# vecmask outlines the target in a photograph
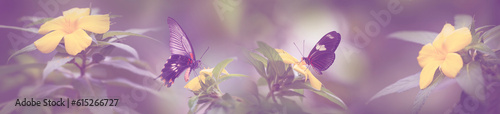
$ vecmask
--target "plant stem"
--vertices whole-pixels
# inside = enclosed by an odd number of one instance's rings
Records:
[[[83,52],[82,55],[81,60],[82,58],[82,63],[80,69],[80,77],[81,77],[85,75],[86,65],[86,52]]]
[[[274,84],[271,83],[267,85],[269,86],[268,87],[270,91],[269,92],[267,96],[266,97],[266,101],[270,98],[268,97],[272,97],[273,101],[273,102],[277,104],[276,98],[275,98],[274,94],[274,90],[272,86]]]

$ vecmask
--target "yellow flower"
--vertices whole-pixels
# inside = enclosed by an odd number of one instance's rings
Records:
[[[299,62],[298,59],[295,58],[289,54],[285,51],[281,49],[275,49],[278,53],[282,59],[285,64],[293,64],[293,69],[299,73],[303,75],[304,75],[306,81],[307,80],[309,79],[311,85],[314,89],[321,90],[322,84],[311,72],[306,66],[307,65],[304,60]]]
[[[64,38],[65,47],[68,54],[73,55],[77,54],[88,47],[92,43],[92,38],[85,32],[88,31],[100,34],[104,33],[108,31],[110,26],[109,15],[90,15],[90,8],[73,8],[63,12],[63,15],[46,22],[41,26],[39,30],[39,34],[44,34],[46,35],[34,42],[37,49],[43,53],[49,53],[53,51],[58,45],[62,38]]]
[[[471,43],[472,37],[469,29],[465,27],[455,30],[454,26],[448,23],[444,25],[442,30],[435,39],[432,44],[430,43],[423,46],[419,53],[419,55],[417,58],[419,65],[423,68],[420,75],[420,79],[419,86],[420,84],[420,89],[424,89],[430,85],[433,80],[436,69],[439,68],[444,75],[451,78],[455,78],[458,73],[463,66],[463,61],[460,55],[456,53],[456,52],[461,50]]]
[[[198,76],[194,78],[185,85],[184,88],[186,88],[193,91],[199,91],[201,88],[200,80],[203,82],[201,83],[205,83],[205,78],[207,77],[211,77],[212,75],[213,68],[209,69],[205,69],[201,70],[199,76]],[[222,74],[230,74],[224,69],[223,69]]]

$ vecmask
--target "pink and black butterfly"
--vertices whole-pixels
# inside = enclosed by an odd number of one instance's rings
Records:
[[[186,70],[185,75],[184,77],[186,82],[189,80],[189,75],[191,71],[198,68],[200,66],[198,66],[201,62],[200,60],[196,60],[192,45],[191,44],[188,38],[178,23],[173,19],[169,17],[168,16],[167,22],[169,26],[170,36],[170,43],[169,43],[171,55],[164,66],[163,70],[162,68],[162,73],[158,76],[162,78],[162,79],[167,87],[169,87],[173,84],[175,80],[182,72]]]
[[[341,35],[335,31],[332,31],[323,36],[314,47],[310,52],[307,58],[305,57],[301,58],[306,62],[306,64],[310,65],[320,74],[327,69],[332,65],[335,59],[335,53],[334,53],[338,46],[341,40]]]

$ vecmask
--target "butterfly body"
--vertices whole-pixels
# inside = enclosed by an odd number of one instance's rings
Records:
[[[167,87],[169,87],[173,84],[175,80],[182,72],[186,70],[186,73],[184,77],[186,82],[187,80],[188,82],[190,72],[195,69],[199,68],[198,64],[199,65],[202,61],[196,60],[194,52],[191,44],[185,33],[183,31],[179,24],[173,19],[169,17],[167,21],[168,25],[169,25],[170,35],[170,43],[169,43],[171,55],[165,64],[161,74],[158,76],[162,78],[162,79]]]
[[[333,31],[328,33],[319,40],[313,48],[309,54],[308,57],[303,57],[302,60],[304,60],[306,64],[311,65],[319,74],[323,73],[320,71],[324,71],[328,69],[333,63],[335,59],[335,53],[334,53],[338,46],[340,42],[341,38],[340,34],[335,31]]]

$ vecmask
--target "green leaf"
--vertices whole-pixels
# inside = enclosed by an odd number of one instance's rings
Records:
[[[294,89],[292,90],[298,93],[303,95],[304,93],[304,89]],[[303,101],[303,97],[299,97],[300,101],[302,102]]]
[[[128,52],[134,56],[134,57],[138,59],[139,57],[139,56],[136,50],[130,46],[122,43],[108,43],[116,47],[124,50]]]
[[[465,65],[460,71],[455,79],[457,79],[456,80],[460,86],[468,95],[480,100],[483,101],[485,100],[485,83],[483,78],[482,71],[481,67],[479,63],[474,61]]]
[[[101,49],[99,53],[100,53],[105,56],[110,54],[116,47],[112,45],[107,45],[109,46],[105,46],[105,47]]]
[[[223,70],[229,63],[233,61],[233,59],[226,59],[216,65],[214,68],[212,72],[212,76],[215,77],[215,78],[217,81],[220,77],[220,75]]]
[[[306,97],[302,94],[294,91],[288,90],[284,90],[286,91],[280,91],[275,95],[282,96],[295,96]]]
[[[496,26],[488,30],[484,33],[485,40],[487,40],[484,42],[487,42],[495,38],[499,38],[500,36],[500,25]]]
[[[259,97],[259,93],[258,86],[255,82],[251,81],[249,81],[251,85],[250,84],[249,88],[247,92],[251,93],[253,95],[259,100],[260,100]]]
[[[162,42],[158,40],[151,37],[140,34],[124,31],[109,31],[105,33],[104,33],[102,38],[104,39],[109,37],[116,36],[136,36],[146,38],[157,42],[163,44]],[[108,42],[112,42],[119,39],[123,38],[125,37],[117,37],[116,39],[112,39]],[[148,31],[150,31],[149,28]]]
[[[268,45],[263,42],[258,42],[259,49],[258,47],[257,51],[258,51],[268,59],[268,66],[267,73],[269,76],[269,71],[272,70],[274,70],[274,73],[275,75],[280,76],[284,75],[285,71],[285,64],[284,64],[282,59],[278,52],[275,49]],[[272,73],[273,75],[273,72],[271,72]],[[272,69],[269,69],[270,68]]]
[[[269,84],[272,84],[277,76],[275,68],[271,67],[273,66],[273,63],[270,61],[269,61],[267,66],[266,69],[268,70],[266,70],[268,81],[272,82]]]
[[[267,82],[265,78],[264,77],[260,77],[257,81],[257,85],[259,86],[263,86],[267,85]]]
[[[398,31],[400,32],[396,32],[389,35],[388,37],[402,40],[419,44],[424,45],[430,43],[432,43],[435,38],[437,37],[438,33],[426,31]]]
[[[15,52],[8,58],[7,63],[9,62],[11,58],[17,55],[27,52],[31,51],[36,50],[36,47],[33,43]]]
[[[0,28],[12,29],[16,30],[25,31],[33,33],[38,34],[38,29],[34,28],[25,28],[12,26],[0,25]]]
[[[496,27],[493,25],[484,25],[486,26],[482,26],[475,29],[476,32],[481,31],[484,29],[492,27]]]
[[[34,63],[30,64],[22,64],[8,65],[0,66],[0,77],[7,76],[11,76],[6,74],[9,74],[14,73],[31,68],[38,68],[36,69],[40,68],[40,69],[45,67],[47,65],[44,63]]]
[[[254,53],[252,52],[246,51],[245,55],[248,60],[249,63],[252,64],[259,74],[260,75],[263,77],[266,77],[265,68],[263,67],[267,66],[267,59],[265,63],[265,64],[261,62],[258,60],[257,60],[253,57],[252,57],[250,53]]]
[[[282,106],[283,104],[283,110],[282,108],[283,112],[282,113],[286,114],[290,113],[291,114],[308,114],[307,112],[303,111],[302,107],[300,106],[294,101],[290,99],[283,97],[278,97],[278,98],[281,102]]]
[[[233,77],[248,77],[246,75],[240,74],[230,74],[221,76],[220,77],[217,81],[217,83],[220,83],[224,81]]]
[[[481,43],[482,41],[482,37],[483,39],[482,34],[484,31],[478,31],[480,32],[476,32],[472,34],[472,39],[471,44],[468,45],[474,45],[478,43]],[[471,31],[473,31],[472,29]]]
[[[295,89],[310,89],[314,90],[314,88],[313,88],[307,84],[306,84],[304,80],[298,80],[296,81],[295,81],[290,84],[284,85],[285,86],[281,88],[282,90]]]
[[[420,75],[419,77],[420,73],[421,72],[414,74],[399,80],[396,82],[386,87],[377,93],[365,103],[368,103],[372,101],[373,100],[386,95],[394,93],[399,93],[403,92],[412,88],[418,87],[419,83]]]
[[[458,29],[464,27],[470,28],[468,27],[473,23],[473,19],[472,16],[468,15],[465,15],[461,14],[463,15],[455,15],[454,20],[455,20],[454,27]],[[471,30],[473,30],[472,28]]]
[[[97,44],[98,42],[98,40],[96,38],[96,34],[91,32],[87,32],[87,33],[91,38],[93,43]]]
[[[198,96],[193,96],[189,99],[188,103],[189,111],[190,114],[194,113],[197,109]]]
[[[495,26],[495,27],[490,29],[487,31],[482,35],[484,40],[484,43],[491,47],[491,48],[495,49],[499,49],[500,47],[499,43],[497,42],[500,42],[500,24],[499,26]]]
[[[256,60],[257,60],[263,63],[265,67],[266,65],[267,67],[267,60],[263,57],[255,53],[251,52],[249,52],[250,56]]]
[[[67,63],[73,59],[75,59],[73,58],[75,57],[70,55],[57,53],[52,59],[53,60],[48,61],[47,66],[44,68],[42,77],[43,77],[44,80],[49,74],[50,73],[54,71],[56,69]]]
[[[36,25],[38,25],[46,23],[46,22],[51,20],[55,18],[47,18],[35,19],[37,18],[41,18],[39,17],[31,17],[32,23],[29,24],[23,27],[30,27]]]
[[[346,110],[348,109],[345,103],[338,97],[326,88],[324,87],[322,87],[320,91],[315,90],[313,89],[309,89],[313,92],[325,98],[326,98],[332,102],[340,106],[341,107]],[[309,84],[307,85],[311,88],[312,88]]]
[[[98,63],[106,58],[101,54],[99,53],[94,53],[92,56],[92,63]]]
[[[273,61],[282,61],[282,59],[279,55],[279,54],[275,49],[263,42],[259,42],[261,41],[257,42],[259,47],[257,50],[258,51],[264,55],[268,60]]]
[[[492,56],[496,56],[494,51],[486,45],[483,43],[478,43],[470,47],[477,50],[481,52]]]
[[[412,114],[418,114],[418,113],[422,107],[424,105],[425,101],[430,94],[442,80],[443,78],[444,80],[444,76],[441,72],[437,71],[436,70],[435,78],[433,82],[426,88],[418,92],[416,97],[414,103],[413,102]]]

